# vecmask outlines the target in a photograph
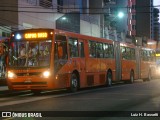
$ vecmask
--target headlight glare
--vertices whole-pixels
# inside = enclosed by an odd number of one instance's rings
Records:
[[[8,78],[12,78],[16,77],[14,73],[10,71],[8,71]]]
[[[50,76],[50,72],[49,71],[45,71],[44,73],[43,71],[43,77],[48,78]]]

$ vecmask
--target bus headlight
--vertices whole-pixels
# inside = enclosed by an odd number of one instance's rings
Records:
[[[49,71],[45,71],[44,73],[43,71],[43,77],[48,78],[50,76],[50,72]]]
[[[8,78],[15,78],[16,76],[13,72],[9,71],[8,72]]]

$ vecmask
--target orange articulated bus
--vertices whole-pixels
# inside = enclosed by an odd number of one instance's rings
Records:
[[[156,65],[156,59],[155,55],[156,53],[154,49],[146,48],[142,48],[141,51],[141,62],[140,60],[141,64],[140,62],[141,67],[140,65],[141,71],[141,77],[144,81],[147,80],[151,80],[153,76],[154,77],[156,74],[155,75],[156,67],[155,69]]]
[[[54,29],[30,29],[26,30],[21,30],[13,32],[9,41],[9,50],[7,64],[7,82],[10,90],[31,90],[35,92],[43,90],[52,89],[69,88],[73,92],[77,91],[80,88],[96,86],[101,85],[106,85],[111,86],[112,82],[121,81],[119,80],[129,81],[133,84],[134,79],[138,79],[138,70],[137,66],[138,60],[135,52],[139,51],[136,46],[132,44],[117,42],[110,40],[83,35]]]

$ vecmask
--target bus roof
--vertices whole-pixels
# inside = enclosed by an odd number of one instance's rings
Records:
[[[54,29],[46,28],[35,28],[33,29],[29,29],[19,30],[12,32],[12,34],[11,35],[19,33],[20,34],[22,34],[28,32],[42,32],[47,31],[51,32],[52,31],[56,33],[54,34],[58,34],[63,35],[67,37],[75,37],[79,39],[85,40],[85,39],[89,40],[93,40],[101,42],[105,42],[106,41],[110,43],[113,43],[114,41],[110,39],[101,38],[92,36],[85,35],[77,33],[65,31],[63,30]]]

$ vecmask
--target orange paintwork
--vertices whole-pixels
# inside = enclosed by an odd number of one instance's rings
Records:
[[[26,75],[22,76],[18,76],[17,78],[11,79],[7,78],[7,82],[10,89],[18,90],[27,89],[25,90],[36,89],[44,90],[49,89],[53,89],[66,88],[70,87],[70,79],[71,75],[73,72],[77,72],[78,74],[80,86],[81,88],[86,87],[101,85],[107,84],[106,83],[106,76],[109,69],[112,73],[112,77],[113,81],[117,81],[116,76],[116,63],[115,56],[112,58],[93,58],[89,57],[89,40],[90,40],[101,43],[105,43],[110,44],[114,46],[114,41],[101,38],[99,38],[68,32],[63,31],[59,30],[51,30],[53,33],[53,35],[51,59],[50,67],[48,68],[41,68],[33,69],[31,68],[27,70],[18,70],[12,69],[8,67],[7,70],[16,73],[33,73],[38,72],[39,74],[38,75],[30,76]],[[60,69],[55,73],[54,70],[54,38],[55,34],[65,35],[68,40],[68,37],[77,38],[79,43],[80,42],[84,42],[84,51],[85,57],[77,57],[73,58],[69,57]],[[136,68],[136,60],[125,60],[121,57],[120,59],[121,63],[121,67],[122,73],[121,75],[122,79],[120,80],[126,80],[130,79],[130,71],[133,70],[134,72],[134,78],[138,80],[138,75]],[[50,70],[52,74],[49,78],[42,78],[41,75],[44,70]],[[133,44],[121,43],[120,46],[125,46],[136,49],[137,48]],[[145,63],[141,65],[142,69],[147,64]],[[69,52],[69,48],[67,48],[68,54],[70,57]],[[28,79],[30,83],[26,83]],[[14,85],[13,82],[18,82]],[[80,51],[80,47],[78,50]],[[68,44],[67,47],[69,46]]]

